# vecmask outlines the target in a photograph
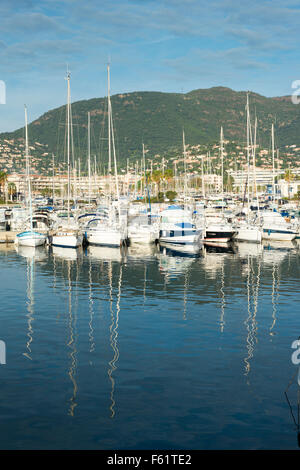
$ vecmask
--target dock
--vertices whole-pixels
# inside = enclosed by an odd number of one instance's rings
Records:
[[[14,243],[15,238],[18,232],[14,231],[0,231],[0,243]]]

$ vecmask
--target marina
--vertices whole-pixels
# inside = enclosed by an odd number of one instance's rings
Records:
[[[229,457],[231,465],[237,455],[258,457],[256,451],[296,451],[300,449],[300,104],[299,60],[300,0],[285,2],[261,0],[252,2],[176,0],[11,1],[1,1],[0,142],[0,450],[64,450],[76,458],[79,451],[96,451],[100,469],[116,465],[143,470],[153,466],[188,465],[200,468],[205,457]]]
[[[47,246],[31,247],[1,244],[2,302],[1,333],[7,344],[7,365],[1,368],[2,381],[1,420],[2,439],[1,448],[30,449],[34,448],[171,449],[293,449],[297,448],[297,434],[284,393],[296,369],[290,361],[291,339],[297,338],[299,291],[299,242],[236,243],[228,247],[209,246],[196,253],[186,253],[155,245],[134,246],[115,248],[96,246],[74,249]],[[295,407],[297,392],[292,387],[290,400]]]

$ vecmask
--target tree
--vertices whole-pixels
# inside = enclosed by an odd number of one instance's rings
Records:
[[[7,180],[7,173],[4,171],[0,171],[0,183],[1,193],[5,192],[4,191],[4,187]]]
[[[167,191],[166,194],[166,198],[170,200],[170,202],[173,202],[177,195],[178,194],[174,191]]]
[[[291,170],[289,169],[285,171],[284,177],[285,181],[287,181],[289,183],[293,181],[294,180],[294,176]]]

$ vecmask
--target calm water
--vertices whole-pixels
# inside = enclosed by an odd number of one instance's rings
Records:
[[[0,246],[1,294],[0,338],[7,344],[7,365],[0,365],[0,415],[1,449],[280,449],[297,448],[297,433],[284,393],[297,368],[291,361],[291,343],[300,336],[299,287],[299,246],[289,243],[283,250],[274,245],[266,247],[241,244],[228,252],[202,251],[199,257],[185,257],[157,249],[129,249],[125,251],[96,247],[77,252],[60,249],[22,249]],[[288,392],[292,406],[297,405],[297,386],[293,382]]]

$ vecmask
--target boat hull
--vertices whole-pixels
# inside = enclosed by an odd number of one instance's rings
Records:
[[[26,231],[27,232],[22,232],[16,235],[15,243],[21,246],[35,247],[38,246],[44,245],[46,241],[47,235],[36,232]]]
[[[85,236],[88,243],[88,244],[98,246],[104,246],[117,247],[121,246],[124,241],[125,241],[123,234],[119,231],[99,230],[96,230],[92,231],[88,231]]]
[[[159,238],[159,242],[180,245],[196,245],[201,243],[202,232],[197,230],[192,232],[175,230],[160,230]]]
[[[262,235],[260,230],[258,229],[252,228],[248,228],[244,227],[246,228],[239,228],[233,238],[237,241],[243,241],[247,242],[260,243],[262,239]]]
[[[204,239],[204,241],[211,242],[219,242],[226,243],[230,241],[233,237],[235,233],[235,232],[230,231],[226,232],[220,231],[213,231],[207,230]]]
[[[266,240],[285,241],[291,241],[295,239],[297,235],[297,233],[287,230],[286,230],[263,228],[262,234],[262,238]]]
[[[83,236],[80,234],[67,234],[61,235],[57,234],[59,235],[53,235],[52,240],[52,246],[59,247],[72,248],[76,248],[82,245],[83,241]]]

